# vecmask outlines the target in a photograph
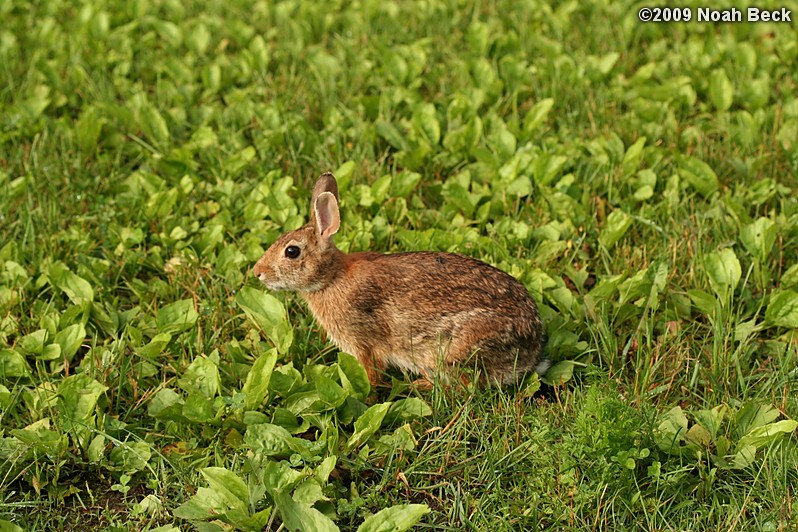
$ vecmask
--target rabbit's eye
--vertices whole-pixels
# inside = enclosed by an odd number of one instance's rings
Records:
[[[291,245],[293,246],[288,246],[285,250],[285,256],[290,259],[294,259],[298,258],[301,252],[300,248],[297,246]]]

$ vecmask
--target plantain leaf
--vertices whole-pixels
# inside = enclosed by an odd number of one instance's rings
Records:
[[[288,321],[285,309],[281,302],[273,296],[251,287],[243,287],[236,296],[236,302],[242,309],[250,320],[265,334],[280,353],[286,353],[293,342],[293,330]]]

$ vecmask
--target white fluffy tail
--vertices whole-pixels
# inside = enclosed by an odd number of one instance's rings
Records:
[[[551,360],[547,359],[542,359],[538,364],[535,369],[536,373],[540,376],[544,375],[552,365]]]

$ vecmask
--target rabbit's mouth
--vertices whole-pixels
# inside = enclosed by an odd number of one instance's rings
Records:
[[[282,281],[275,279],[268,279],[265,274],[261,274],[258,278],[260,282],[264,285],[270,290],[276,291],[289,290],[292,288],[288,286]]]

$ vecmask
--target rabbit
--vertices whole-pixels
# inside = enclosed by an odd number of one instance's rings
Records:
[[[381,381],[381,375],[388,366],[422,375],[417,385],[428,389],[436,375],[446,380],[450,367],[471,363],[484,372],[480,384],[503,385],[520,382],[525,373],[534,369],[543,375],[549,362],[542,359],[545,334],[537,307],[522,284],[510,275],[476,259],[457,254],[441,252],[410,252],[387,254],[368,251],[345,254],[335,246],[333,238],[340,226],[338,185],[332,173],[323,173],[314,185],[309,223],[278,238],[254,265],[253,273],[268,289],[296,291],[305,301],[314,317],[339,349],[356,357],[365,369],[371,384],[376,387]]]

